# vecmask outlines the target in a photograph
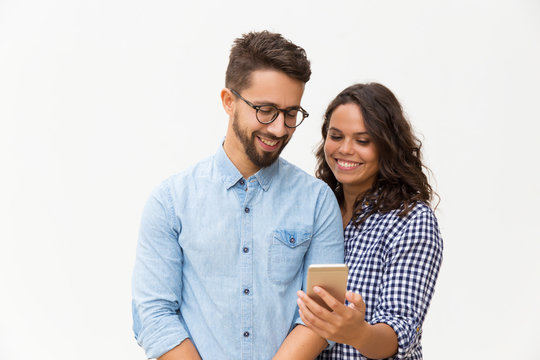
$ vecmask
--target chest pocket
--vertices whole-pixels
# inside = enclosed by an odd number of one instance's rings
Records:
[[[268,272],[269,279],[276,284],[285,284],[291,282],[301,270],[304,262],[304,256],[309,247],[311,239],[311,233],[300,231],[279,230],[273,232],[269,251]]]

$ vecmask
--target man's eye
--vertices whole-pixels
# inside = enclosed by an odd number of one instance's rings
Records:
[[[287,116],[291,118],[296,118],[299,111],[300,110],[294,109],[292,110],[287,111]]]
[[[274,112],[274,108],[268,106],[264,106],[259,108],[259,112],[263,113],[264,114],[272,114]]]

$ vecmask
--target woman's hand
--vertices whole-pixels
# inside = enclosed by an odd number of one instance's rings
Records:
[[[306,326],[307,326],[322,337],[333,341],[350,345],[357,347],[363,343],[362,335],[365,333],[365,329],[368,325],[365,321],[365,304],[360,294],[353,293],[348,291],[345,298],[350,302],[348,306],[341,303],[321,287],[315,286],[314,290],[317,294],[333,311],[330,311],[319,305],[302,291],[297,291],[298,299],[299,313]]]

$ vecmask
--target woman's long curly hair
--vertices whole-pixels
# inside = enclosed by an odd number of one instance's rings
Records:
[[[332,172],[325,159],[324,149],[331,117],[334,111],[338,106],[346,104],[356,104],[360,108],[366,129],[378,152],[379,160],[379,170],[371,188],[364,193],[359,194],[353,207],[353,216],[356,226],[376,212],[385,213],[399,208],[398,216],[405,216],[414,206],[417,202],[422,201],[429,205],[435,194],[423,170],[430,171],[422,164],[421,147],[421,142],[414,134],[410,124],[405,117],[400,103],[389,89],[378,83],[354,84],[343,90],[329,105],[324,116],[324,121],[322,127],[322,140],[316,150],[317,165],[316,176],[326,182],[333,191],[341,207],[344,203],[343,188]],[[366,213],[362,214],[362,206],[365,202],[371,205]]]

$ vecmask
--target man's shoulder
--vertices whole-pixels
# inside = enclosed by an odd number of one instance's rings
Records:
[[[211,171],[214,161],[214,155],[212,155],[204,158],[177,173],[172,176],[173,178],[177,178],[179,179],[185,177],[202,176],[206,175]]]
[[[299,167],[280,157],[279,160],[279,176],[284,179],[289,180],[293,180],[302,186],[317,187],[323,188],[327,187],[326,183],[319,179],[309,174],[305,171]]]
[[[323,181],[309,174],[297,166],[280,157],[279,170],[279,179],[276,183],[278,190],[287,196],[292,197],[304,205],[312,204],[316,207],[324,207],[330,203],[334,203],[337,208],[337,201],[330,187]]]
[[[170,189],[176,189],[184,187],[189,186],[195,183],[198,179],[210,176],[212,172],[212,168],[214,156],[209,156],[193,164],[182,170],[164,179],[158,186],[158,188],[163,189],[165,188]]]

